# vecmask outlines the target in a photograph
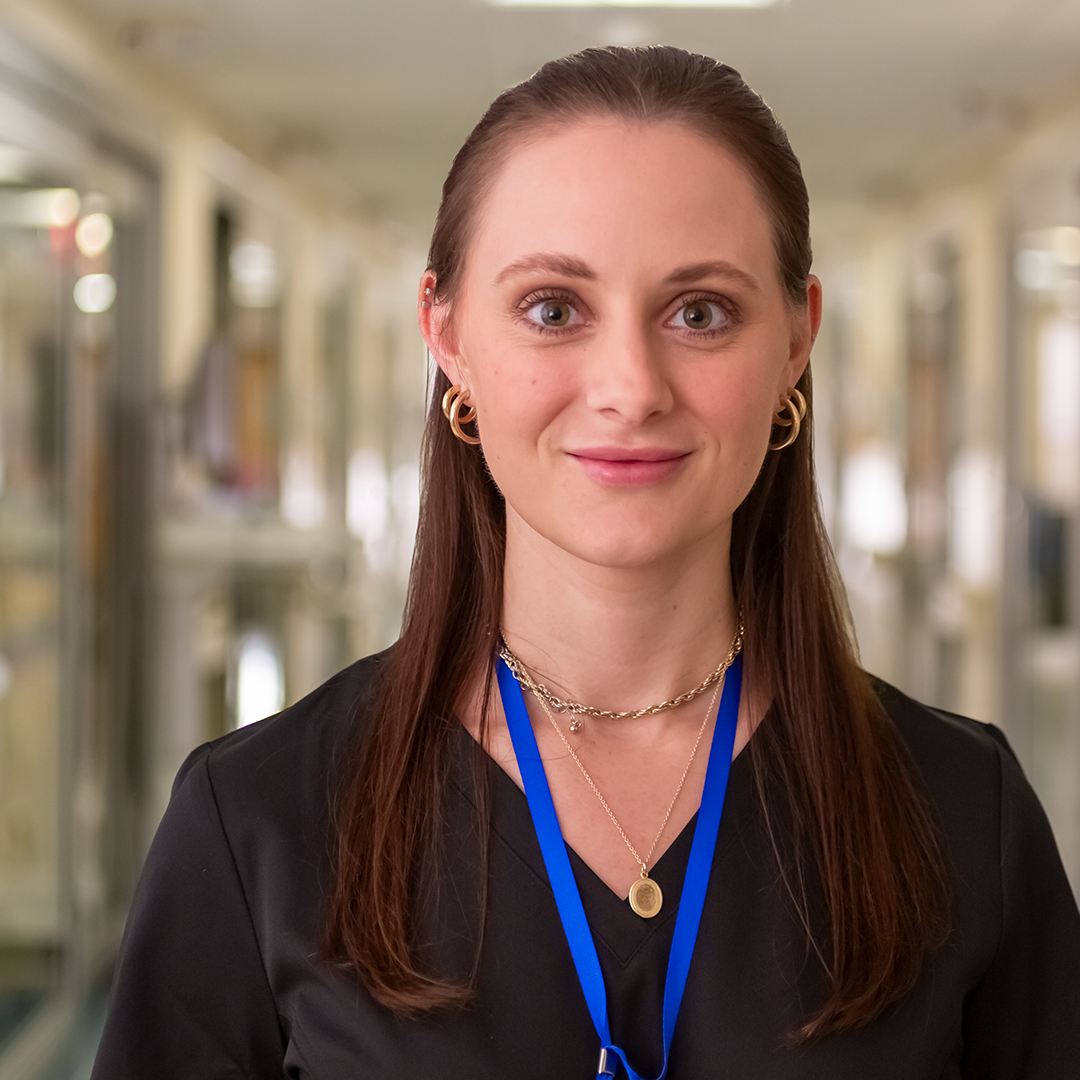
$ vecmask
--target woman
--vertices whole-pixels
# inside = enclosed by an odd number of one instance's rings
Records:
[[[390,652],[361,661],[282,714],[195,751],[182,771],[133,907],[95,1077],[658,1077],[1040,1077],[1070,1077],[1080,1056],[1080,920],[1044,816],[997,730],[923,708],[860,671],[848,635],[833,562],[818,516],[811,460],[808,360],[821,313],[821,286],[810,273],[807,199],[798,164],[772,114],[731,69],[673,48],[590,50],[551,64],[497,100],[457,156],[447,181],[418,301],[419,323],[439,368],[426,435],[423,508],[403,635]]]

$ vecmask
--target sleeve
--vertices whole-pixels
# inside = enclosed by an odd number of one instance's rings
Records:
[[[191,755],[179,774],[170,804],[154,839],[131,908],[119,956],[108,1016],[91,1080],[247,1080],[284,1077],[285,1042],[238,873],[220,819],[208,771],[210,747],[205,745]]]
[[[974,1080],[1074,1080],[1080,1068],[1080,916],[1045,813],[1008,747],[999,750],[1001,773],[1000,869],[1001,877],[1001,932],[995,957],[965,1005],[963,1075]]]

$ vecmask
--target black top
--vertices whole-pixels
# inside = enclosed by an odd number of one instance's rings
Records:
[[[375,1004],[352,973],[320,959],[320,935],[330,864],[329,813],[336,781],[379,664],[378,657],[360,661],[283,713],[195,750],[182,768],[134,900],[117,970],[112,1006],[93,1075],[94,1080],[212,1080],[291,1077],[318,1080],[507,1080],[593,1080],[598,1044],[564,937],[523,793],[495,764],[488,906],[475,1003],[463,1010],[408,1021]],[[881,697],[915,758],[941,824],[953,877],[954,929],[949,943],[929,959],[915,988],[869,1027],[803,1047],[789,1041],[790,1030],[822,1001],[822,974],[778,884],[776,864],[757,809],[746,754],[733,764],[706,905],[671,1055],[669,1078],[938,1080],[942,1078],[1062,1080],[1080,1075],[1080,918],[1045,817],[999,730],[927,709],[882,684]],[[656,1076],[660,1063],[660,1004],[676,909],[693,833],[692,820],[652,871],[667,899],[659,917],[643,921],[570,852],[608,987],[613,1037],[642,1074]],[[468,970],[476,924],[476,841],[469,802],[475,743],[460,729],[450,799],[450,876],[424,917],[433,963],[446,972]]]

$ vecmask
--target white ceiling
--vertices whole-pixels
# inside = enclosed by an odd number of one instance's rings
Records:
[[[776,8],[752,10],[549,9],[492,8],[481,0],[65,0],[136,65],[210,109],[263,157],[312,177],[363,215],[429,226],[440,184],[455,150],[492,96],[551,58],[592,44],[667,42],[712,55],[736,67],[776,110],[803,161],[814,198],[824,200],[900,199],[970,167],[1042,114],[1080,97],[1080,0],[792,0]]]

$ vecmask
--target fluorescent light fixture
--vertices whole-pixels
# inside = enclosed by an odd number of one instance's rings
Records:
[[[561,7],[574,8],[763,8],[777,5],[787,0],[487,0],[491,6],[506,7],[549,8]]]
[[[80,208],[80,198],[77,192],[67,188],[9,192],[0,192],[0,225],[10,225],[43,228],[65,228],[77,219]]]

